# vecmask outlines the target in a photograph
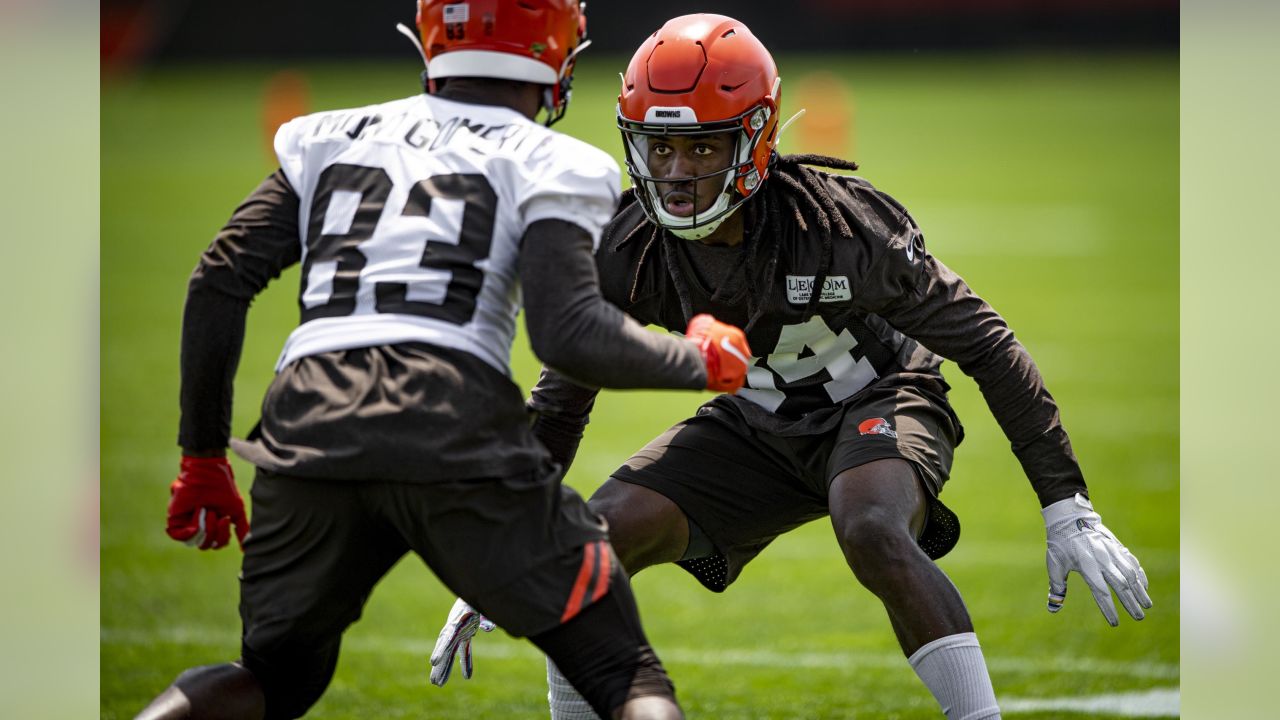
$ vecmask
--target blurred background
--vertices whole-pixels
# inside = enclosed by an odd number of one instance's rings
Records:
[[[695,11],[728,13],[746,22],[776,56],[783,80],[783,115],[808,110],[783,141],[783,152],[819,152],[857,159],[863,175],[911,209],[932,250],[1001,311],[1043,368],[1105,521],[1144,563],[1156,605],[1145,621],[1108,628],[1074,575],[1072,600],[1057,617],[1044,612],[1043,528],[1034,495],[972,382],[947,364],[954,402],[968,431],[944,497],[966,524],[960,546],[940,563],[963,592],[984,645],[1002,707],[1014,717],[1167,717],[1190,712],[1180,692],[1180,659],[1191,654],[1216,667],[1240,655],[1250,623],[1208,547],[1193,557],[1179,537],[1179,225],[1179,5],[1168,1],[898,0],[679,3],[656,0],[632,5],[592,3],[587,10],[592,47],[579,63],[573,104],[559,128],[622,157],[613,119],[618,74],[643,38],[670,17]],[[101,519],[100,715],[129,718],[184,667],[232,658],[238,652],[237,552],[197,554],[165,538],[162,514],[177,461],[177,342],[186,278],[203,248],[242,197],[276,166],[268,142],[276,126],[296,114],[383,101],[416,93],[421,60],[393,26],[414,21],[411,2],[103,2],[101,11]],[[674,567],[648,570],[634,581],[649,636],[673,675],[691,718],[928,718],[937,708],[900,655],[881,606],[853,580],[824,520],[780,538],[725,595],[711,595]],[[477,677],[442,690],[428,686],[426,657],[452,598],[414,559],[387,577],[348,638],[334,683],[311,717],[543,717],[543,666],[531,647],[496,633],[477,642]],[[706,399],[692,394],[631,392],[603,396],[568,482],[587,496],[624,458]],[[254,303],[238,380],[233,432],[241,437],[252,426],[279,347],[297,321],[295,268]],[[517,382],[528,389],[538,366],[520,338],[513,359]],[[1198,630],[1182,637],[1183,585]],[[1192,585],[1180,573],[1181,553],[1197,559]],[[253,469],[236,460],[242,490]]]
[[[775,53],[825,51],[861,53],[880,50],[901,51],[1045,50],[1089,51],[1176,50],[1178,42],[1178,3],[1171,0],[873,0],[794,0],[784,5],[762,0],[692,3],[673,0],[626,4],[605,2],[587,3],[588,29],[596,53],[631,54],[645,34],[657,28],[665,19],[693,12],[716,12],[733,16],[767,37]],[[209,3],[180,0],[109,0],[102,3],[104,59],[124,61],[269,58],[396,57],[403,54],[395,43],[388,43],[384,30],[398,22],[412,23],[413,2],[369,2],[356,9],[341,0],[310,2],[287,0],[266,4],[243,0]]]

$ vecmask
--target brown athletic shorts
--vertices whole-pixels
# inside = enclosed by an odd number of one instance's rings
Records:
[[[252,487],[252,531],[246,541],[241,577],[242,652],[246,665],[265,686],[271,717],[297,717],[319,698],[332,676],[343,631],[356,620],[376,583],[410,550],[418,554],[441,581],[512,635],[527,636],[554,629],[609,592],[612,557],[603,523],[574,491],[560,484],[558,473],[542,472],[519,477],[428,483],[302,479],[259,470]]]
[[[953,548],[959,534],[959,519],[936,498],[949,476],[954,450],[963,433],[945,399],[907,384],[870,387],[846,404],[840,422],[826,433],[786,438],[750,426],[732,403],[722,396],[703,405],[694,417],[677,424],[633,455],[612,477],[652,489],[674,501],[715,549],[678,563],[712,591],[722,591],[737,578],[743,567],[782,533],[829,514],[828,492],[831,481],[842,471],[879,459],[900,458],[911,462],[921,483],[930,495],[929,512],[918,542],[930,557],[937,559]]]

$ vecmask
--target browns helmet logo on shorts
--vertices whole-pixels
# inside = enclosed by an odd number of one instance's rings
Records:
[[[878,417],[867,419],[858,424],[858,429],[861,435],[886,435],[894,438],[898,437],[896,432],[887,420]]]

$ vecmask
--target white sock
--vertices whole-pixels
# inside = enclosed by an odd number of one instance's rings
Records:
[[[599,720],[593,709],[556,667],[554,663],[548,657],[547,662],[548,699],[552,720]]]
[[[984,720],[1001,717],[983,655],[975,633],[969,632],[944,637],[930,642],[918,649],[909,659],[909,663],[937,700],[948,720]]]

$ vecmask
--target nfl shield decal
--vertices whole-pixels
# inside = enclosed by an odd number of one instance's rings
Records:
[[[886,435],[893,438],[898,438],[897,433],[886,419],[877,417],[864,420],[858,424],[858,429],[861,435]]]

